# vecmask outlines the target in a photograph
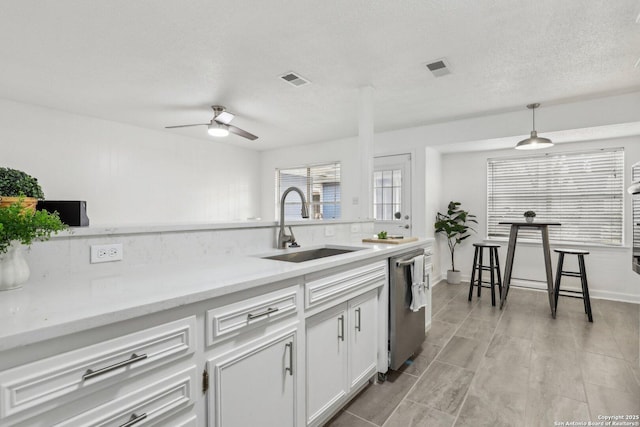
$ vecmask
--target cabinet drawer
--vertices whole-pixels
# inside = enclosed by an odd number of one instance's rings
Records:
[[[140,389],[75,416],[56,425],[60,427],[81,427],[113,425],[118,426],[151,425],[156,424],[167,417],[172,415],[194,402],[196,379],[196,365],[160,381],[141,387]]]
[[[245,300],[207,311],[206,315],[207,329],[207,345],[211,345],[217,341],[243,332],[255,326],[270,323],[297,312],[298,308],[298,286],[296,285]]]
[[[195,337],[196,319],[194,315],[186,318],[171,322],[99,343],[23,365],[0,373],[0,419],[28,410],[30,415],[39,413],[112,384],[194,352],[196,345]]]
[[[348,294],[355,291],[362,291],[384,285],[387,279],[387,263],[384,261],[375,263],[334,274],[308,282],[305,287],[305,307],[307,309],[325,302]]]

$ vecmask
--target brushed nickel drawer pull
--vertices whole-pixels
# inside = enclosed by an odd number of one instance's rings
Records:
[[[285,348],[289,347],[289,367],[285,367],[285,372],[289,372],[290,375],[293,376],[293,342],[290,342],[285,344]]]
[[[355,311],[357,314],[357,320],[355,328],[359,333],[361,330],[361,308],[359,307],[355,309]]]
[[[83,380],[87,380],[114,370],[148,358],[146,354],[137,355],[133,353],[130,358],[124,361],[116,363],[112,365],[96,370],[88,369],[82,377]]]
[[[340,331],[338,337],[342,341],[344,341],[344,315],[341,315],[338,319],[338,321],[340,325]]]
[[[248,320],[252,320],[261,317],[266,316],[279,310],[279,308],[275,307],[269,307],[263,312],[256,314],[249,313],[247,316]]]
[[[144,413],[140,415],[139,416],[134,413],[133,413],[128,421],[120,426],[121,427],[129,427],[147,418],[147,414],[145,413]]]

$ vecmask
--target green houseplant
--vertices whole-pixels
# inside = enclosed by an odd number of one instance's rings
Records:
[[[46,211],[34,211],[23,205],[24,197],[19,197],[17,201],[6,207],[0,208],[0,290],[17,288],[29,278],[29,268],[23,253],[23,245],[29,246],[34,241],[48,240],[51,235],[68,228],[61,221],[57,213],[50,213]]]
[[[534,211],[530,210],[526,211],[523,215],[524,215],[526,222],[530,223],[533,222],[535,217],[536,217],[536,213]]]
[[[460,271],[455,269],[455,259],[454,255],[456,246],[471,235],[470,232],[475,230],[466,223],[477,223],[475,216],[460,208],[461,202],[449,202],[446,215],[438,212],[436,217],[436,221],[434,225],[436,233],[440,233],[446,236],[451,255],[451,270],[447,271],[447,282],[453,284],[460,284]]]
[[[38,199],[44,199],[44,195],[37,179],[29,175],[22,171],[10,168],[0,167],[0,207],[7,207],[17,202],[21,196],[23,205],[29,209],[34,210]]]

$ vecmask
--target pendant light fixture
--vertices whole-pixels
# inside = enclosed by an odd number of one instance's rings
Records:
[[[517,143],[515,149],[526,150],[539,149],[546,148],[550,147],[554,145],[550,139],[538,137],[535,128],[535,109],[540,106],[539,102],[527,105],[527,108],[532,110],[533,118],[533,129],[529,138],[523,140]]]

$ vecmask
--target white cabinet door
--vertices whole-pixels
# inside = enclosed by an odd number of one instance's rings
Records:
[[[377,290],[373,290],[349,301],[349,368],[350,387],[354,387],[366,379],[367,380],[376,372],[377,362],[377,326],[378,322],[377,313]]]
[[[219,427],[276,426],[295,427],[295,389],[297,370],[295,363],[296,339],[296,331],[290,331],[287,333],[260,340],[209,361],[208,370],[213,376],[213,387],[209,396],[209,425]]]
[[[344,397],[348,393],[347,372],[348,363],[347,358],[348,321],[347,304],[343,303],[307,319],[306,328],[306,380],[307,389],[306,402],[307,424],[311,424]]]

